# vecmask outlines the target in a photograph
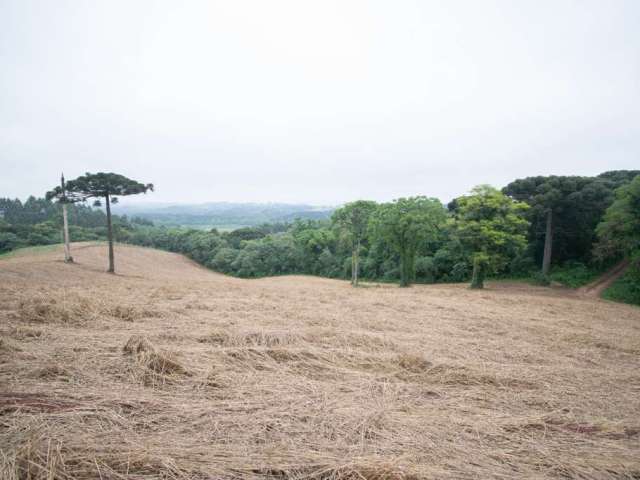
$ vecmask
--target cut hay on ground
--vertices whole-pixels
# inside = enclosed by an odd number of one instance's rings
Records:
[[[177,255],[147,249],[117,246],[118,276],[104,274],[106,254],[104,246],[74,246],[75,265],[63,264],[60,251],[0,259],[0,479],[79,480],[340,479],[356,480],[479,479],[640,479],[640,309],[579,296],[563,290],[494,283],[485,291],[471,291],[459,285],[421,286],[402,290],[389,285],[355,290],[346,282],[304,277],[289,277],[244,281],[212,273]]]

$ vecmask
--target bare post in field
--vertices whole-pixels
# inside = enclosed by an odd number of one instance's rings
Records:
[[[105,198],[107,217],[107,224],[108,244],[109,264],[108,273],[115,273],[114,258],[113,235],[112,223],[110,203],[110,196],[107,194]]]
[[[67,203],[65,193],[65,184],[64,175],[62,174],[61,178],[62,200],[63,226],[64,247],[65,263],[73,263],[73,259],[71,255],[70,248],[70,239],[68,227],[68,222]]]

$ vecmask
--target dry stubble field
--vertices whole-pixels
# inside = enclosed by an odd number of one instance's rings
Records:
[[[355,479],[524,478],[640,478],[640,309],[579,296],[569,291],[492,283],[486,291],[470,291],[461,285],[419,286],[402,290],[390,285],[352,289],[347,282],[294,276],[244,281],[212,273],[175,254],[121,245],[116,248],[117,276],[106,275],[106,247],[93,245],[75,245],[76,265],[62,264],[60,250],[0,258],[0,479],[94,479],[342,478]]]

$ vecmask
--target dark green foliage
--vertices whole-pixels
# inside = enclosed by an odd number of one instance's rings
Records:
[[[259,239],[265,237],[266,233],[262,229],[258,227],[243,227],[224,234],[225,239],[227,240],[231,247],[236,249],[240,248],[242,242],[247,241]]]
[[[132,225],[132,230],[124,231],[127,236],[118,240],[145,246],[151,246],[184,254],[204,265],[221,272],[233,275],[252,278],[272,275],[293,274],[311,274],[339,278],[351,278],[351,252],[349,246],[339,241],[336,231],[326,222],[299,221],[291,225],[288,231],[268,234],[256,239],[240,241],[239,248],[233,248],[229,241],[229,235],[211,231],[192,230],[160,227],[151,228]],[[363,272],[364,278],[371,280],[395,281],[399,280],[398,257],[385,243],[376,242],[371,247],[362,249]],[[460,273],[459,264],[453,263],[449,266],[440,265],[425,254],[429,247],[425,244],[419,247],[417,280],[422,282],[453,281],[466,278],[466,273]],[[453,272],[444,269],[453,267]]]
[[[373,239],[388,244],[398,257],[399,265],[400,286],[405,287],[410,285],[415,278],[415,260],[421,246],[428,245],[434,245],[439,241],[446,218],[446,211],[439,200],[422,196],[407,198],[401,198],[389,203],[382,204],[371,214],[371,230]]]
[[[610,300],[633,304],[640,305],[640,259],[636,258],[635,262],[630,266],[628,270],[607,289],[603,293],[603,298]]]
[[[449,236],[449,241],[435,252],[434,259],[434,264],[436,271],[436,278],[444,282],[459,282],[468,280],[470,273],[470,265],[467,261],[466,253],[459,242],[456,239]]]
[[[84,201],[90,198],[110,198],[112,201],[119,196],[125,196],[143,193],[153,190],[153,184],[143,184],[119,174],[100,172],[95,174],[88,173],[75,179],[66,182],[67,197],[74,200]],[[60,192],[60,187],[56,187],[55,189],[47,193],[47,198],[51,198]]]
[[[62,241],[61,229],[62,223],[61,205],[41,198],[30,197],[24,204],[19,200],[0,198],[0,211],[4,212],[4,219],[0,219],[0,253],[22,247],[40,245],[56,244]],[[74,241],[106,240],[107,236],[105,224],[106,216],[103,211],[81,204],[70,204],[68,207],[71,235]],[[122,231],[122,227],[130,224],[125,217],[114,216],[114,224],[117,230]]]
[[[579,261],[569,261],[564,264],[553,268],[549,276],[549,280],[556,282],[568,287],[577,288],[588,284],[604,273],[608,264],[602,265],[589,266]]]
[[[10,232],[2,231],[0,226],[0,253],[4,253],[17,248],[24,245],[16,234]]]
[[[213,257],[207,261],[206,265],[211,268],[215,270],[219,271],[223,273],[233,273],[233,267],[234,263],[240,252],[240,251],[235,249],[224,247],[217,251]]]
[[[551,280],[549,276],[545,274],[538,270],[531,274],[531,280],[534,284],[542,286],[547,286],[551,284]]]
[[[297,220],[292,223],[266,224],[223,233],[214,230],[156,227],[145,219],[112,216],[112,233],[115,240],[184,254],[201,264],[224,273],[250,278],[288,274],[309,274],[348,279],[354,277],[354,246],[358,247],[359,276],[366,280],[432,283],[473,281],[473,286],[481,286],[484,276],[530,278],[535,270],[534,282],[547,285],[551,280],[573,287],[584,285],[601,273],[614,258],[637,254],[640,235],[640,177],[629,183],[636,172],[618,171],[605,173],[597,177],[534,177],[514,182],[504,189],[512,199],[490,187],[480,187],[467,196],[452,200],[446,209],[435,199],[416,197],[378,205],[373,202],[355,202],[337,211],[332,220]],[[0,199],[0,253],[19,247],[62,242],[60,206],[48,200],[31,197],[25,201]],[[105,212],[80,204],[69,204],[70,231],[74,241],[104,239],[109,234]],[[553,208],[553,262],[548,276],[540,273],[539,263],[544,243],[545,214]],[[630,273],[609,289],[608,298],[631,299],[637,291],[638,273]],[[110,192],[124,194],[145,190],[149,185],[98,174],[118,179]],[[598,230],[599,237],[596,260],[590,256],[596,226],[606,209],[606,214]],[[525,249],[526,225],[522,214],[532,221]],[[523,198],[531,207],[527,211],[512,198]],[[363,207],[364,214],[354,211],[355,205]],[[77,198],[86,199],[88,194],[84,193]],[[96,188],[94,194],[106,191]]]
[[[595,177],[561,176],[541,176],[515,180],[504,188],[503,192],[516,199],[527,203],[532,207],[527,213],[527,218],[531,223],[528,236],[528,250],[537,265],[541,265],[544,248],[547,212],[552,210],[553,226],[553,234],[551,264],[561,264],[569,260],[576,260],[590,263],[595,236],[595,228],[601,219],[606,209],[613,201],[615,189],[629,182],[640,172],[636,171],[610,171]]]
[[[597,178],[607,181],[609,184],[610,188],[614,190],[626,184],[631,182],[636,176],[640,175],[640,170],[616,170],[614,171],[608,171],[598,175]]]
[[[618,188],[615,193],[615,200],[608,208],[601,223],[596,227],[599,241],[595,249],[598,259],[609,259],[637,254],[640,250],[640,174],[629,183]]]
[[[469,263],[465,262],[459,262],[454,264],[452,268],[448,277],[448,282],[464,282],[468,280],[470,275],[470,267]]]
[[[243,277],[256,277],[280,275],[290,273],[295,273],[296,267],[299,263],[298,252],[296,248],[294,239],[289,235],[283,234],[265,237],[263,240],[248,241],[233,263],[232,267],[236,275]]]
[[[533,258],[526,248],[524,251],[514,257],[511,261],[507,273],[512,278],[523,278],[530,277],[532,273],[538,269]]]

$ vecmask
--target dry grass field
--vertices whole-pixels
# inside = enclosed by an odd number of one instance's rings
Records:
[[[106,275],[106,247],[87,244],[74,246],[75,265],[63,264],[60,248],[0,258],[0,479],[229,479],[233,478],[322,479],[560,478],[640,479],[640,309],[584,297],[570,291],[490,282],[486,291],[470,291],[462,285],[417,286],[408,289],[376,284],[353,290],[347,282],[294,276],[254,280],[235,279],[212,273],[175,254],[121,245],[116,247],[117,276]]]

